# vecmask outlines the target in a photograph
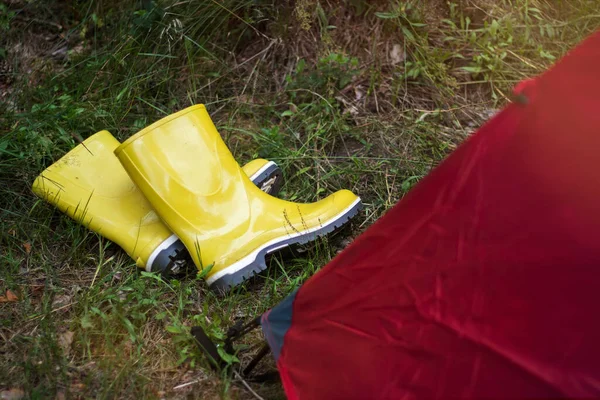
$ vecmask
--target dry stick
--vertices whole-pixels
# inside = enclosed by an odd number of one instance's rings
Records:
[[[264,60],[264,56],[262,59],[257,60],[257,61],[250,74],[250,75],[243,88],[242,91],[239,96],[243,96],[251,80],[253,75],[254,75],[258,68],[258,64],[263,60]]]
[[[92,281],[89,287],[91,289],[94,284],[96,279],[99,272],[101,268],[102,267],[112,260],[115,256],[114,255],[110,257],[103,263],[97,265],[99,266],[97,267]]]
[[[196,380],[182,384],[181,384],[177,386],[173,387],[173,390],[177,390],[200,382],[200,379],[198,379]]]
[[[262,397],[252,389],[249,385],[241,376],[237,371],[233,371],[236,376],[250,393],[259,400],[266,400]],[[200,382],[201,380],[200,379],[196,379],[196,380],[181,384],[174,387],[173,386],[173,390],[177,390],[186,387]]]
[[[16,19],[20,19],[25,22],[36,22],[34,23],[49,25],[54,27],[61,31],[64,29],[63,26],[59,24],[52,21],[40,20],[42,19],[34,18],[30,18],[22,17],[18,15],[14,18]]]
[[[51,311],[50,313],[54,313],[64,309],[70,307],[76,303],[70,303],[68,304],[67,304],[52,310]],[[33,321],[42,318],[42,319],[46,317],[46,315],[39,315],[31,317],[26,321]],[[36,328],[34,329],[37,329],[37,325]]]
[[[237,371],[233,371],[236,376],[242,383],[251,394],[259,400],[266,400],[262,397],[251,388],[250,386],[242,377]]]

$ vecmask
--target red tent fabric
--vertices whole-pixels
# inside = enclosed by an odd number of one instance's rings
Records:
[[[526,101],[509,105],[475,134],[333,261],[262,318],[263,331],[275,355],[288,399],[521,398],[600,397],[600,33],[596,33],[542,76],[518,87]]]

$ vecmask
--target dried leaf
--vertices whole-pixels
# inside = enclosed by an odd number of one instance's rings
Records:
[[[405,60],[406,56],[406,54],[403,50],[402,46],[399,44],[394,44],[392,49],[390,53],[390,57],[392,65],[396,65]]]
[[[9,302],[15,302],[19,300],[17,295],[13,292],[11,290],[7,290],[5,294],[5,296],[0,296],[0,303]]]
[[[31,243],[27,242],[23,243],[23,246],[25,250],[26,254],[30,254],[31,252],[32,247]]]
[[[79,382],[75,382],[77,383],[72,383],[70,386],[71,391],[75,393],[80,393],[86,390],[87,386],[83,383]]]
[[[60,295],[58,295],[54,297],[54,299],[52,303],[53,308],[56,309],[70,304],[72,299],[72,296],[64,294]]]
[[[59,345],[62,349],[65,356],[68,356],[70,353],[72,342],[73,342],[74,332],[70,331],[66,331],[62,333],[61,333],[58,338],[58,343]]]
[[[355,99],[356,101],[360,101],[364,96],[364,92],[360,86],[358,86],[354,88],[355,95]]]
[[[0,392],[0,400],[20,400],[24,398],[25,397],[25,393],[22,389],[14,388],[13,389],[5,390]]]

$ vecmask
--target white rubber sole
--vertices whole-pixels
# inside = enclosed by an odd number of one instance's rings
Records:
[[[262,174],[269,169],[275,167],[279,168],[278,167],[276,163],[272,161],[268,161],[268,162],[250,177],[249,177],[253,182]]]
[[[155,249],[151,254],[146,264],[145,270],[148,272],[152,272],[152,266],[158,255],[164,250],[170,247],[174,243],[180,239],[174,234],[172,234]]]

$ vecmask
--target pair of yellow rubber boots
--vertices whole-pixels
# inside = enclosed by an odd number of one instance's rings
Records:
[[[121,144],[107,131],[101,131],[87,139],[42,173],[33,184],[34,192],[74,219],[119,245],[144,269],[168,274],[177,273],[191,259],[212,288],[228,289],[266,268],[265,255],[282,248],[310,241],[341,226],[357,213],[361,206],[360,199],[350,191],[341,190],[316,203],[304,204],[289,202],[273,197],[281,184],[281,174],[276,164],[265,160],[254,160],[241,168],[224,143],[203,105],[190,107],[156,122]]]

